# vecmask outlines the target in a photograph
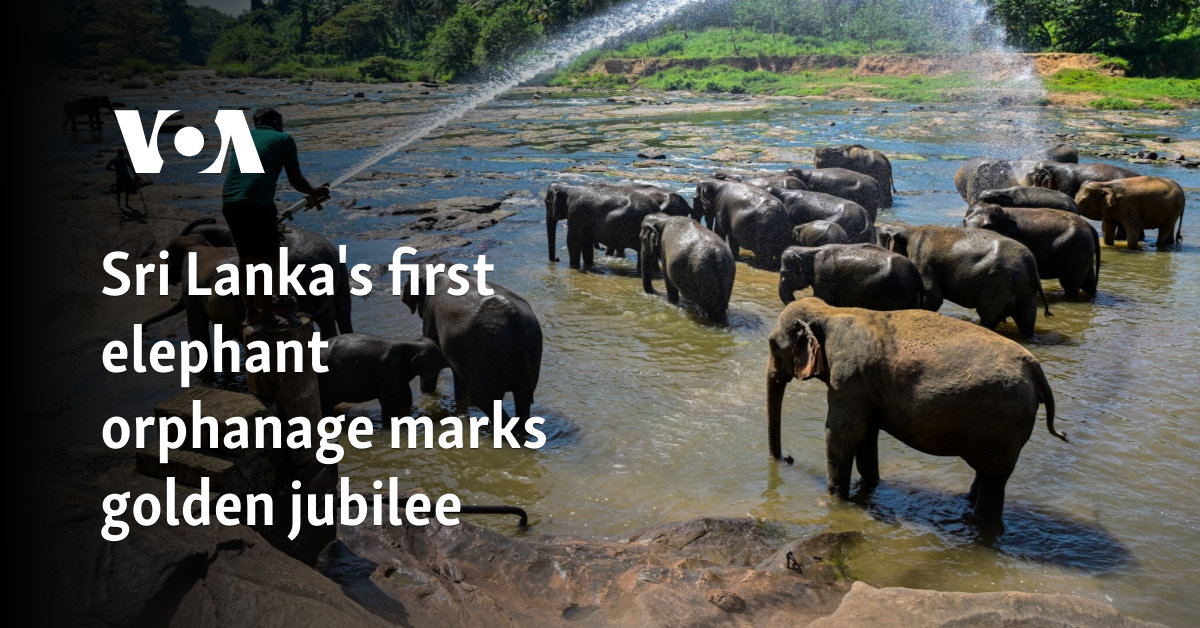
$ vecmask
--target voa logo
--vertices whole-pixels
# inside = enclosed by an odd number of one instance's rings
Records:
[[[144,134],[140,113],[136,110],[114,110],[134,171],[140,174],[156,174],[160,172],[163,160],[158,150],[158,136],[164,122],[179,110],[162,110],[157,112],[157,116],[148,139]],[[221,137],[220,152],[210,166],[199,172],[202,174],[220,174],[228,147],[232,145],[241,172],[260,174],[264,172],[242,110],[218,110],[214,120]],[[186,126],[175,132],[174,146],[178,154],[192,158],[203,150],[205,140],[203,132],[193,126]]]

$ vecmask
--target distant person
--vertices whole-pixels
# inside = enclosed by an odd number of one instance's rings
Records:
[[[128,157],[124,148],[118,148],[115,157],[107,163],[106,170],[115,172],[116,180],[113,188],[116,193],[118,209],[123,209],[120,200],[122,192],[125,196],[125,203],[124,207],[130,210],[134,210],[130,203],[130,195],[132,191],[137,191],[138,185],[134,175],[131,161]]]
[[[295,141],[291,135],[283,132],[283,116],[273,108],[265,107],[255,111],[253,115],[254,128],[251,133],[264,173],[258,174],[241,172],[237,159],[233,159],[223,187],[223,212],[239,255],[239,265],[244,279],[248,264],[278,264],[280,237],[274,200],[277,183],[281,170],[286,172],[288,181],[298,192],[317,198],[329,196],[329,186],[312,187],[301,173]],[[288,323],[275,309],[260,274],[256,274],[256,285],[243,284],[243,297],[246,313],[245,325],[272,328],[286,327]]]

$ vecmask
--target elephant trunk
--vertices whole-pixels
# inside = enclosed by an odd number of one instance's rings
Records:
[[[641,275],[644,292],[648,294],[654,294],[655,291],[652,284],[652,275],[654,270],[658,265],[655,249],[650,242],[643,242],[639,255],[639,270]]]
[[[795,290],[796,290],[790,277],[781,274],[778,289],[780,299],[785,306],[795,300],[794,295]]]
[[[556,256],[556,236],[557,218],[554,211],[553,202],[548,201],[546,205],[546,229],[548,248],[548,259],[551,263],[560,261]]]
[[[781,443],[781,406],[783,397],[787,384],[787,379],[779,377],[776,371],[776,364],[774,356],[770,357],[767,375],[768,434],[769,451],[772,458],[778,460],[782,458]]]

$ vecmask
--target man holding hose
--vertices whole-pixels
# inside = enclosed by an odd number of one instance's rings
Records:
[[[241,276],[246,282],[243,286],[243,297],[246,313],[245,325],[272,328],[284,327],[289,323],[274,308],[270,289],[261,278],[253,284],[248,282],[247,265],[267,263],[275,267],[279,257],[280,235],[274,199],[280,171],[286,172],[289,183],[298,191],[315,199],[321,199],[329,196],[329,184],[313,188],[301,173],[296,144],[292,136],[283,132],[283,116],[273,108],[263,107],[253,113],[254,129],[250,131],[264,172],[260,174],[242,172],[235,157],[224,182],[222,212],[228,225],[238,253]]]

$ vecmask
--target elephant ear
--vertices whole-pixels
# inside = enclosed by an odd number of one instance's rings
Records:
[[[417,294],[419,283],[414,281],[410,281],[405,283],[402,289],[402,302],[410,308],[410,315],[418,312],[422,305],[425,295]]]
[[[828,375],[828,368],[824,349],[807,323],[801,323],[797,333],[795,346],[799,349],[794,353],[795,364],[794,371],[797,379],[806,380],[815,377],[823,379]]]

